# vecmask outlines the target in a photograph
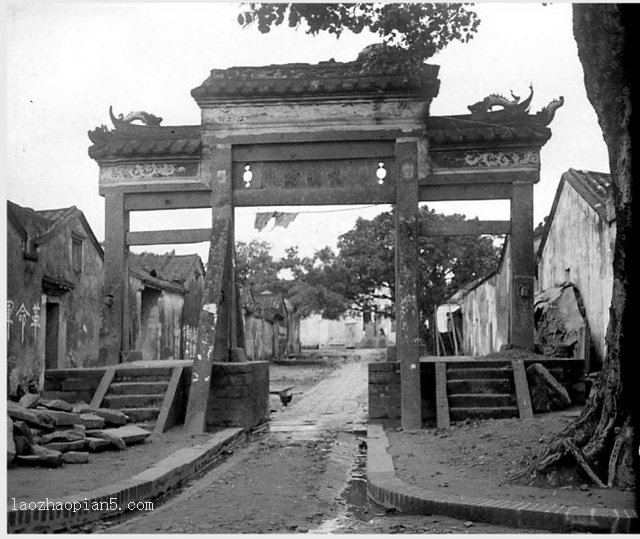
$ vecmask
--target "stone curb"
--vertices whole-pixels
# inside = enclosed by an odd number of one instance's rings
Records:
[[[518,502],[470,496],[446,494],[437,490],[431,490],[408,485],[397,478],[391,456],[386,452],[389,444],[382,425],[369,424],[367,435],[368,448],[367,463],[368,496],[375,503],[389,509],[394,508],[404,513],[413,514],[438,514],[464,520],[493,523],[516,527],[543,529],[559,532],[579,531],[601,533],[628,533],[637,529],[639,522],[636,511],[627,509],[595,508],[538,503]]]
[[[246,437],[247,431],[240,428],[227,428],[213,435],[209,441],[192,447],[182,448],[133,477],[108,486],[55,500],[46,498],[40,502],[49,502],[63,508],[54,507],[39,509],[13,510],[8,507],[7,513],[8,533],[48,533],[62,530],[118,515],[127,511],[127,503],[132,502],[145,502],[156,498],[210,464],[224,448]]]

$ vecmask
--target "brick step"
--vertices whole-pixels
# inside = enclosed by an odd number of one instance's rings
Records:
[[[160,381],[154,381],[150,382],[114,382],[109,386],[108,395],[137,395],[150,394],[157,395],[166,393],[168,386],[168,382]]]
[[[149,367],[145,368],[139,367],[132,367],[128,368],[117,369],[114,380],[116,382],[136,382],[169,381],[172,373],[172,367]]]
[[[132,407],[130,408],[121,408],[120,410],[126,414],[129,418],[131,423],[139,424],[143,422],[151,421],[155,422],[160,412],[160,408],[156,407]]]
[[[476,394],[458,394],[448,395],[448,400],[450,409],[455,408],[497,408],[505,406],[507,407],[513,405],[515,402],[515,398],[509,393],[501,394],[493,393],[495,394],[478,393]]]
[[[447,370],[447,380],[460,380],[483,379],[503,379],[506,377],[511,377],[512,369],[510,368],[467,368],[449,367]]]
[[[494,408],[476,407],[454,408],[450,408],[450,417],[451,421],[463,421],[466,419],[502,419],[519,417],[518,408],[515,406],[511,406],[507,407],[498,407]]]
[[[482,393],[513,393],[512,381],[508,378],[501,378],[499,379],[471,379],[451,380],[447,381],[447,394],[453,394]]]
[[[103,406],[107,408],[113,408],[117,409],[130,408],[160,407],[164,398],[164,394],[146,394],[110,395],[108,394],[103,401]]]

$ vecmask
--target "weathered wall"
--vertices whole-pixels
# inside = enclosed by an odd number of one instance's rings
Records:
[[[300,320],[300,341],[302,348],[318,348],[341,347],[353,348],[358,347],[384,347],[395,342],[395,327],[392,320],[384,317],[364,326],[362,317],[344,317],[338,320],[331,320],[323,319],[318,313]],[[384,330],[385,336],[384,343],[378,334],[380,329]]]
[[[8,390],[9,394],[14,393],[19,383],[24,385],[30,380],[39,380],[44,370],[44,333],[41,322],[37,321],[38,326],[30,327],[34,321],[32,317],[35,305],[39,310],[44,305],[41,301],[42,287],[41,289],[42,269],[38,263],[24,258],[21,243],[21,238],[9,223],[7,237],[7,318],[6,322],[7,340],[7,346]],[[22,317],[26,309],[30,313],[29,317]],[[24,332],[21,330],[24,318]]]
[[[80,220],[76,218],[65,224],[59,224],[52,236],[38,247],[37,260],[24,258],[21,238],[10,223],[8,227],[7,246],[7,262],[10,269],[7,273],[7,347],[9,391],[14,392],[18,383],[25,384],[31,380],[38,381],[41,388],[44,379],[46,334],[47,330],[47,303],[56,304],[58,311],[57,338],[54,345],[57,350],[57,364],[50,367],[57,368],[92,366],[99,364],[98,352],[99,344],[101,291],[102,283],[102,258],[89,239]],[[72,283],[73,289],[60,295],[48,296],[43,292],[42,279],[44,275]],[[73,270],[71,264],[72,231],[85,238],[82,244],[82,269],[78,272]]]
[[[185,297],[178,293],[145,288],[144,284],[136,275],[131,275],[129,291],[130,331],[130,349],[140,352],[142,360],[181,359],[183,326],[182,325],[182,311]]]
[[[264,361],[254,361],[239,363],[213,363],[211,377],[207,416],[208,420],[207,428],[228,427],[251,427],[268,420],[269,414],[269,363]]]
[[[400,362],[395,361],[369,362],[368,395],[368,413],[369,419],[385,423],[394,424],[398,423],[401,418]],[[435,421],[435,372],[434,365],[430,363],[421,363],[421,410],[423,422]]]
[[[245,315],[245,336],[246,352],[248,357],[255,361],[262,361],[274,359],[276,356],[275,336],[278,329],[276,326],[277,322],[270,321],[263,318],[250,315]]]
[[[510,287],[511,260],[509,244],[507,244],[500,267],[497,273],[474,288],[463,298],[461,306],[463,326],[462,331],[462,354],[475,356],[484,355],[500,350],[501,345],[510,343],[509,324],[511,307],[510,296]]]
[[[609,226],[574,189],[569,183],[565,181],[538,265],[538,289],[544,290],[567,280],[574,282],[581,294],[594,347],[596,362],[601,362],[606,352],[605,338],[608,324],[613,282],[613,248],[616,232],[615,221]]]

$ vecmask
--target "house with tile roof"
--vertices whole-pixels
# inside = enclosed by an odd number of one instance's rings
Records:
[[[129,257],[130,271],[129,299],[130,347],[129,359],[151,360],[172,359],[194,359],[196,352],[198,323],[204,287],[205,270],[201,258],[195,254],[177,256],[174,252],[159,254],[145,252],[137,254],[132,252]]]
[[[584,357],[586,371],[598,370],[606,351],[606,338],[613,283],[613,253],[616,229],[609,174],[570,169],[561,176],[550,213],[534,232],[534,246],[536,250],[536,294],[570,283],[578,291],[590,335],[590,344],[580,342],[574,353]],[[510,315],[509,294],[510,250],[507,236],[500,262],[496,271],[461,288],[449,301],[461,305],[462,347],[463,354],[483,355],[498,351],[501,346],[510,343],[508,319]]]
[[[82,211],[75,206],[38,211],[7,201],[7,288],[6,323],[8,370],[8,389],[10,396],[29,386],[42,388],[45,369],[94,366],[99,364],[100,313],[102,304],[103,265],[104,253]]]
[[[564,282],[572,282],[580,292],[592,340],[590,370],[597,370],[606,352],[606,334],[609,321],[609,308],[611,303],[613,280],[613,256],[616,231],[615,213],[612,196],[610,175],[605,173],[570,169],[562,175],[536,256],[538,291],[546,290]]]
[[[244,317],[244,323],[246,355],[254,361],[279,359],[300,353],[300,318],[289,301],[281,294],[266,290],[256,294],[248,289],[242,289],[241,294],[241,301]]]

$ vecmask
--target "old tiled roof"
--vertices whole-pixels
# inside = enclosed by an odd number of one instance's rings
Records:
[[[425,64],[417,75],[409,75],[398,65],[385,65],[384,69],[372,68],[364,64],[362,58],[355,61],[344,63],[331,60],[314,64],[298,63],[253,67],[233,67],[226,69],[213,69],[207,79],[190,93],[198,103],[210,100],[254,97],[260,99],[267,97],[295,97],[327,95],[379,94],[383,92],[409,94],[418,94],[429,101],[438,94],[439,84],[437,77],[439,66]]]
[[[551,137],[551,130],[542,123],[537,115],[523,114],[512,116],[505,115],[500,111],[481,114],[472,114],[453,116],[432,116],[427,119],[427,136],[431,147],[435,149],[458,144],[463,145],[467,143],[480,144],[484,143],[491,144],[517,144],[526,143],[543,144]]]
[[[30,208],[20,206],[10,201],[7,201],[7,214],[9,218],[24,237],[28,236],[35,241],[38,238],[46,234],[54,228],[54,222],[44,215]]]
[[[199,125],[185,126],[150,126],[130,124],[126,126],[110,130],[103,126],[87,133],[93,144],[88,151],[90,157],[98,161],[116,157],[158,157],[163,156],[186,157],[199,157],[201,148],[201,130]]]
[[[35,244],[41,244],[47,241],[55,232],[57,225],[69,220],[77,217],[82,224],[89,239],[93,244],[96,250],[102,258],[104,255],[102,247],[95,236],[82,211],[75,206],[55,209],[39,210],[37,211],[30,208],[20,206],[10,201],[7,201],[8,218],[15,224],[19,225],[18,230],[24,235],[25,234],[33,240]]]
[[[202,263],[199,256],[195,254],[189,255],[177,255],[173,253],[158,254],[145,252],[140,254],[130,253],[130,267],[131,271],[148,282],[156,285],[157,287],[177,291],[184,292],[184,284],[187,279],[191,277],[194,271],[202,271]]]
[[[199,103],[207,100],[254,97],[260,99],[267,97],[304,97],[324,95],[334,95],[373,94],[378,95],[382,92],[419,95],[430,102],[437,94],[440,84],[438,77],[439,65],[420,65],[417,71],[409,73],[402,63],[389,59],[383,59],[378,56],[379,47],[374,45],[364,49],[354,62],[337,62],[333,60],[311,64],[300,63],[254,67],[233,67],[226,69],[212,69],[207,79],[199,86],[191,91],[191,95]]]
[[[570,169],[562,175],[561,180],[568,182],[605,221],[608,217],[607,210],[607,204],[611,203],[612,192],[610,174],[598,172]]]

